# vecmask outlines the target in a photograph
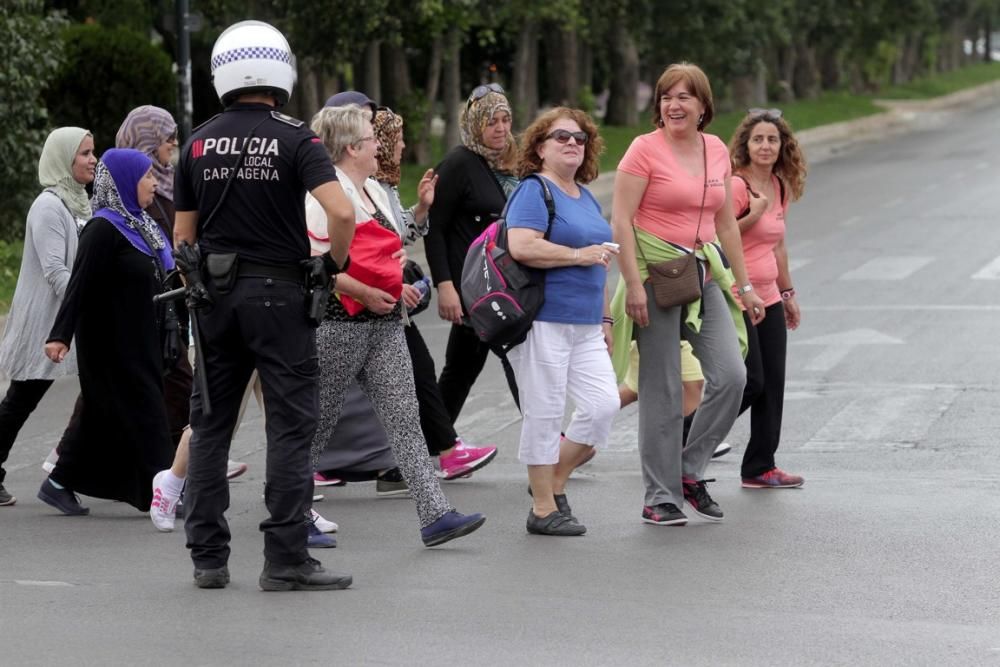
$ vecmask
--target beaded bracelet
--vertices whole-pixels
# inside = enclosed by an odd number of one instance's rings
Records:
[[[788,300],[794,297],[796,293],[794,288],[792,287],[780,291],[780,295],[783,300]]]

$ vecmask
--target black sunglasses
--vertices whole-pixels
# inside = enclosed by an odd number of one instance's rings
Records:
[[[782,118],[782,111],[777,108],[763,109],[765,108],[751,108],[746,111],[751,118],[760,118],[765,117],[778,118]]]
[[[546,136],[546,139],[553,139],[560,144],[567,144],[572,137],[574,139],[576,144],[582,146],[586,144],[589,138],[588,134],[582,131],[576,132],[572,132],[562,129],[558,129],[553,131]]]
[[[486,96],[490,92],[495,92],[505,96],[505,90],[498,83],[491,83],[478,86],[471,92],[467,102],[467,110],[471,105],[472,103]]]

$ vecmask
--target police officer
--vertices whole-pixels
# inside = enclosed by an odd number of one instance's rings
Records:
[[[327,571],[307,553],[307,516],[313,490],[310,451],[318,416],[318,362],[314,329],[306,317],[307,299],[302,261],[310,257],[304,211],[305,192],[311,192],[327,213],[331,253],[325,260],[330,272],[345,266],[354,228],[353,208],[341,188],[324,147],[306,125],[277,111],[289,99],[296,76],[290,47],[278,29],[258,21],[242,21],[224,31],[214,45],[211,62],[214,86],[226,110],[194,131],[182,152],[175,183],[175,245],[197,243],[204,258],[202,273],[212,304],[195,312],[202,330],[197,372],[205,373],[207,393],[196,387],[191,398],[192,439],[185,497],[187,545],[193,559],[195,584],[202,588],[221,588],[227,585],[230,532],[223,514],[230,504],[226,472],[229,446],[243,392],[254,367],[261,377],[266,411],[267,457],[265,501],[270,517],[259,525],[264,534],[265,564],[258,583],[263,590],[328,590],[348,587],[352,577]]]

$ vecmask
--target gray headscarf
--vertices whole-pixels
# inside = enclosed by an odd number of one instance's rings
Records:
[[[75,218],[86,220],[91,217],[91,208],[84,184],[80,183],[73,178],[72,167],[81,144],[85,137],[92,136],[88,130],[76,127],[62,127],[54,130],[49,134],[43,147],[38,166],[38,177],[41,185],[55,194],[63,201]]]

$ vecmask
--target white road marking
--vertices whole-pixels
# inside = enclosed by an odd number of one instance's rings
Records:
[[[831,370],[852,353],[860,345],[902,345],[904,341],[871,329],[856,329],[842,332],[828,334],[792,343],[796,345],[825,346],[825,348],[803,367],[805,371],[825,372]]]
[[[843,274],[839,280],[890,281],[904,280],[933,261],[933,257],[907,256],[882,256],[870,260],[858,267]]]
[[[938,312],[974,312],[989,313],[1000,311],[1000,305],[992,304],[889,304],[882,305],[863,304],[856,305],[810,305],[807,309],[811,312],[842,312],[846,311],[883,312],[925,312],[929,311]]]
[[[905,200],[901,197],[897,197],[883,204],[883,208],[893,208],[897,206]]]
[[[853,226],[863,219],[859,216],[854,215],[848,218],[840,223],[841,226],[848,227]]]
[[[814,450],[838,451],[869,448],[873,445],[904,449],[920,447],[931,427],[945,413],[960,394],[960,390],[937,387],[932,390],[924,390],[909,388],[875,392],[866,392],[856,397],[818,430],[801,449]]]
[[[43,580],[14,580],[14,584],[25,586],[50,587],[72,587],[76,585],[65,581]]]
[[[813,261],[812,258],[796,258],[788,260],[789,271],[794,271],[799,269],[807,265]]]
[[[978,280],[1000,280],[1000,257],[997,257],[992,261],[981,269],[972,275],[972,278]]]

